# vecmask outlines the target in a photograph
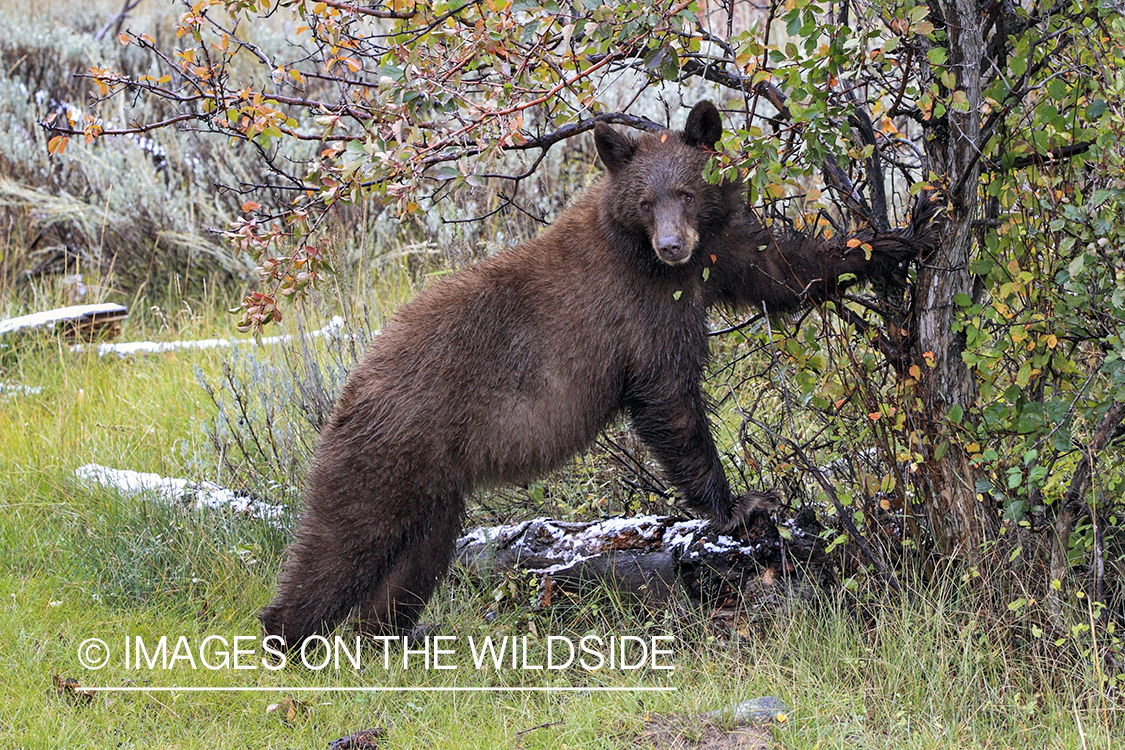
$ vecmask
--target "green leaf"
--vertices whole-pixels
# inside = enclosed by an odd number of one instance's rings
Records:
[[[441,165],[432,170],[430,175],[433,179],[440,180],[451,180],[461,176],[460,172],[455,166],[446,164],[447,165]]]
[[[1107,102],[1103,99],[1097,99],[1087,107],[1086,114],[1087,118],[1092,120],[1100,118],[1107,110],[1108,108]]]
[[[1065,81],[1059,78],[1052,79],[1047,87],[1048,92],[1051,97],[1056,100],[1061,100],[1065,99],[1069,91]]]
[[[666,80],[674,80],[678,77],[679,69],[679,60],[676,50],[670,46],[665,45],[647,54],[644,59],[645,66],[648,70],[659,73]]]
[[[1084,255],[1078,255],[1068,266],[1068,272],[1072,278],[1076,277],[1082,273],[1084,266]]]
[[[1026,72],[1028,61],[1026,55],[1026,47],[1020,55],[1021,51],[1017,49],[1015,53],[1010,58],[1009,66],[1012,72],[1015,76],[1021,76]]]

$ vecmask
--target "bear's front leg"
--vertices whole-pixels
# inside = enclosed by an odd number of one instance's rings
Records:
[[[757,509],[775,506],[776,498],[770,493],[749,492],[737,498],[733,497],[710,430],[705,399],[697,380],[687,377],[675,378],[669,377],[643,383],[634,383],[628,388],[625,403],[634,430],[662,465],[668,481],[675,486],[690,509],[711,519],[719,530],[726,531],[738,526]]]

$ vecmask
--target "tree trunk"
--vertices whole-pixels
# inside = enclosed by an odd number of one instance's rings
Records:
[[[956,313],[955,296],[972,293],[973,281],[969,268],[974,242],[972,222],[977,212],[980,177],[981,118],[981,62],[985,53],[980,12],[976,0],[939,0],[930,7],[941,16],[948,34],[947,69],[953,72],[969,104],[966,111],[949,110],[942,118],[929,124],[926,151],[931,167],[943,180],[952,206],[940,245],[924,262],[918,276],[914,322],[916,337],[915,361],[921,363],[932,359],[934,366],[926,369],[920,384],[923,408],[922,422],[931,438],[931,452],[944,441],[942,426],[951,407],[960,406],[967,418],[977,396],[976,381],[961,357],[965,347],[965,335],[953,331]],[[994,521],[987,509],[977,502],[973,476],[965,452],[951,443],[941,460],[930,459],[922,474],[921,484],[936,545],[941,553],[974,560]]]

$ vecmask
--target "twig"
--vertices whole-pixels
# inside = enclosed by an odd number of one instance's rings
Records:
[[[107,22],[94,36],[94,40],[101,41],[108,34],[111,27],[114,28],[114,33],[120,33],[121,28],[127,16],[140,2],[140,0],[124,0],[124,4],[122,10]]]
[[[389,19],[408,20],[418,15],[418,11],[392,11],[382,10],[360,6],[352,3],[339,2],[335,0],[323,0],[324,4],[335,9],[376,18],[385,19]],[[468,6],[463,6],[450,13],[460,10]]]
[[[206,115],[191,113],[176,116],[163,121],[117,130],[102,130],[99,135],[124,135],[144,133],[171,125],[179,122],[198,119],[206,119]],[[84,135],[85,131],[57,125],[42,120],[39,125],[48,131],[66,135]]]

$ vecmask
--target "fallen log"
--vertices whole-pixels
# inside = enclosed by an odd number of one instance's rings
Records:
[[[228,510],[235,513],[258,518],[274,524],[280,524],[285,514],[284,506],[270,504],[239,494],[208,481],[196,481],[150,473],[116,469],[96,464],[87,464],[77,468],[74,473],[76,478],[87,487],[103,487],[115,489],[123,497],[153,499],[166,504],[197,510],[208,508],[216,510]]]
[[[49,310],[0,321],[0,338],[15,334],[25,334],[39,330],[59,333],[66,338],[90,341],[100,338],[111,338],[119,334],[121,321],[128,317],[128,309],[123,305],[110,303],[87,305],[77,305]]]
[[[820,527],[810,509],[779,526],[765,511],[759,511],[738,536],[716,533],[706,521],[666,516],[641,516],[571,524],[544,518],[508,525],[472,529],[458,540],[456,562],[461,570],[485,577],[509,570],[540,577],[540,605],[548,606],[554,586],[578,593],[588,587],[600,587],[653,603],[665,601],[681,586],[692,599],[715,602],[745,591],[764,578],[772,581],[800,570],[803,576],[825,559]],[[827,571],[813,570],[813,578],[819,581]]]
[[[334,316],[324,327],[304,334],[281,334],[273,336],[239,339],[216,339],[184,340],[163,342],[141,341],[114,343],[101,343],[96,346],[97,355],[103,357],[112,354],[122,358],[140,354],[154,354],[187,349],[198,349],[229,348],[237,346],[266,346],[288,342],[301,335],[311,338],[340,336],[344,326],[344,320],[339,316]],[[83,352],[86,347],[80,343],[70,347],[73,352]]]

